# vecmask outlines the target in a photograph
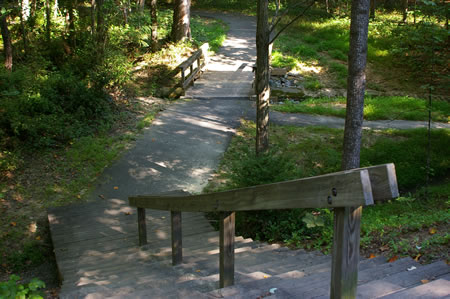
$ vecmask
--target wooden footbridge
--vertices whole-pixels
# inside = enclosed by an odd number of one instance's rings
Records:
[[[209,194],[193,195],[168,193],[160,196],[132,196],[129,201],[109,200],[70,207],[57,208],[49,211],[49,218],[56,258],[62,281],[61,298],[321,298],[448,298],[450,294],[448,265],[442,261],[423,266],[408,257],[388,264],[383,257],[359,260],[360,207],[398,196],[394,164],[387,164],[297,180]],[[335,213],[335,225],[333,251],[331,256],[300,250],[290,250],[275,244],[270,245],[235,236],[234,225],[234,211],[286,209],[293,208],[332,208]],[[201,212],[219,212],[220,232],[214,231]],[[430,281],[423,285],[422,280]]]

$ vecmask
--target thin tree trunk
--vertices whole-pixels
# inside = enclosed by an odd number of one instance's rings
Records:
[[[138,0],[138,6],[140,11],[144,11],[145,7],[145,0]]]
[[[30,11],[30,18],[35,18],[37,7],[37,0],[31,0]]]
[[[150,1],[151,11],[151,37],[152,45],[151,45],[153,53],[155,50],[156,52],[158,41],[158,36],[157,31],[158,27],[157,12],[157,0],[152,0]]]
[[[98,0],[96,1],[97,5],[97,25],[96,30],[97,52],[97,59],[102,61],[104,52],[106,40],[106,30],[104,22],[104,18],[103,7],[104,0]]]
[[[270,96],[269,77],[269,43],[270,39],[268,17],[268,0],[258,0],[257,7],[257,31],[256,35],[257,57],[256,63],[255,90],[257,99],[256,134],[256,153],[259,154],[267,151],[269,147],[269,136],[268,132],[269,116],[269,100]]]
[[[22,37],[24,52],[25,56],[27,56],[28,52],[28,46],[27,33],[26,29],[25,22],[29,17],[29,4],[28,0],[24,0],[22,1],[21,2],[20,25]]]
[[[76,34],[75,27],[75,21],[73,9],[74,11],[74,9],[72,1],[69,1],[68,13],[69,17],[68,19],[69,23],[69,44],[72,49],[75,49],[76,45],[76,39],[75,32]]]
[[[96,17],[96,0],[91,0],[91,7],[90,11],[91,15],[91,35],[93,36],[95,35]]]
[[[408,10],[408,0],[403,0],[403,17],[402,22],[405,23],[407,22]]]
[[[375,20],[375,14],[376,0],[370,0],[370,19]]]
[[[342,166],[343,170],[358,168],[360,164],[360,151],[362,135],[363,114],[365,83],[366,79],[365,72],[367,57],[367,48],[370,0],[353,0],[351,12],[350,43],[349,47],[347,93],[347,108],[345,124]],[[332,271],[331,298],[356,297],[357,274],[359,257],[360,220],[362,207],[335,208],[334,229],[333,261],[339,260],[343,262],[339,266],[333,262]],[[345,234],[349,235],[352,231],[351,238],[342,238]],[[342,247],[335,245],[341,243]]]
[[[171,36],[173,41],[176,42],[187,39],[191,39],[190,20],[190,10],[191,0],[175,0],[172,29]]]
[[[13,54],[11,38],[10,32],[8,28],[7,19],[7,14],[3,14],[0,16],[1,28],[1,33],[2,35],[5,59],[5,67],[8,71],[12,71],[13,61]],[[0,2],[0,3],[3,8],[3,2]]]
[[[51,34],[51,15],[50,0],[46,0],[45,4],[46,18],[46,38],[47,42],[50,42]]]

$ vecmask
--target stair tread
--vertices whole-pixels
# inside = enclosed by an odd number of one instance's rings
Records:
[[[381,297],[381,298],[386,299],[411,299],[415,298],[428,299],[432,299],[446,297],[450,296],[450,274],[445,274],[447,275],[442,276],[435,280],[397,292]]]
[[[247,296],[262,296],[258,295],[268,291],[269,286],[274,287],[287,293],[294,293],[297,297],[299,292],[305,293],[311,290],[315,290],[318,291],[322,289],[327,293],[329,289],[330,277],[330,267],[328,271],[324,271],[310,275],[297,277],[283,277],[283,274],[274,276],[264,280],[258,280],[244,284],[232,286],[220,290],[220,295],[225,296]],[[418,263],[409,258],[405,258],[390,264],[379,264],[379,261],[363,260],[360,264],[360,270],[359,274],[362,282],[369,280],[371,276],[376,277],[380,276],[384,277],[390,271],[399,271],[409,265]],[[213,297],[218,295],[217,291],[211,291],[212,298]],[[320,296],[320,294],[315,295]]]

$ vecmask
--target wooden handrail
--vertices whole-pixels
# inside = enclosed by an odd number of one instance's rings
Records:
[[[177,69],[181,74],[181,88],[186,89],[194,80],[196,75],[205,67],[208,62],[208,56],[209,44],[205,43],[185,61],[178,66]],[[189,74],[185,74],[187,69],[189,69]],[[196,62],[196,68],[193,67]]]
[[[182,262],[181,233],[181,212],[220,212],[220,286],[225,287],[234,284],[234,215],[235,211],[302,208],[336,208],[340,211],[345,207],[354,207],[370,205],[377,201],[381,201],[398,197],[398,189],[394,163],[344,171],[313,177],[220,192],[197,195],[175,194],[171,193],[158,196],[135,196],[129,197],[129,205],[138,208],[139,245],[146,244],[145,208],[171,211],[172,223],[172,261],[174,265]],[[345,232],[334,240],[334,247],[344,247],[344,242],[352,237],[356,241],[346,247],[349,252],[359,249],[359,220],[351,230]],[[349,290],[346,286],[355,286],[358,273],[354,275],[343,275],[337,283],[342,287],[337,288],[341,294],[331,294],[337,298],[344,294],[354,293],[353,289]],[[343,269],[342,264],[348,261],[333,257],[332,272],[337,273],[336,269]]]

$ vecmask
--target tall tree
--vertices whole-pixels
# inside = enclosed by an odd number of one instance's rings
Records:
[[[257,99],[256,138],[256,153],[258,154],[267,151],[269,147],[269,135],[268,131],[269,117],[269,106],[270,90],[269,81],[270,73],[269,66],[271,45],[280,34],[292,24],[300,18],[314,4],[316,0],[311,0],[298,15],[289,22],[276,31],[277,25],[279,25],[284,16],[289,12],[288,8],[280,15],[280,1],[276,0],[276,12],[269,27],[268,14],[268,0],[258,0],[257,5],[257,26],[256,41],[257,55],[255,81],[255,91]],[[299,2],[290,8],[306,4],[302,2]]]
[[[187,39],[191,39],[190,20],[190,10],[191,0],[175,0],[174,5],[173,22],[171,36],[173,41],[177,42],[183,40]]]
[[[351,10],[350,42],[348,60],[347,103],[342,164],[342,169],[346,170],[360,167],[360,152],[362,135],[363,113],[365,84],[366,80],[365,73],[367,54],[368,27],[369,21],[370,0],[353,0]],[[338,267],[334,262],[332,266],[331,298],[356,298],[357,273],[359,257],[360,220],[362,209],[361,207],[334,208],[334,232],[333,261],[342,260],[342,267]],[[339,247],[337,244],[343,244]]]
[[[150,0],[151,12],[151,39],[152,43],[151,48],[152,46],[152,51],[156,51],[158,40],[158,36],[157,31],[158,27],[157,14],[157,0]]]
[[[91,35],[94,36],[96,31],[95,29],[96,23],[96,0],[91,0],[90,17],[91,15]]]
[[[269,75],[269,53],[270,33],[268,19],[268,0],[258,0],[257,7],[257,25],[256,38],[257,58],[256,63],[255,86],[257,111],[256,122],[256,153],[258,154],[267,150],[269,146],[269,136],[268,132],[269,116],[269,100],[270,96]]]
[[[144,11],[145,5],[145,0],[137,0],[137,4],[140,11]]]
[[[97,53],[97,59],[99,60],[103,59],[104,50],[106,45],[106,34],[107,34],[106,30],[107,30],[105,22],[104,9],[104,0],[96,0],[97,24],[96,31]]]
[[[408,0],[403,0],[403,17],[402,22],[405,23],[407,22],[408,10]]]
[[[370,19],[374,20],[375,18],[375,12],[376,4],[376,0],[370,0]]]
[[[12,71],[13,61],[13,51],[11,37],[7,21],[8,15],[7,11],[2,11],[4,12],[0,12],[0,22],[2,39],[3,39],[5,61],[4,65],[7,70]],[[0,0],[0,6],[1,8],[5,8],[4,3],[4,1]]]
[[[27,32],[26,28],[25,23],[28,19],[30,15],[30,11],[29,2],[28,0],[23,0],[19,2],[20,4],[20,25],[22,37],[23,45],[25,56],[27,55],[28,51],[28,45]]]
[[[51,5],[50,0],[45,0],[45,5],[46,23],[46,39],[49,44],[51,37]]]

